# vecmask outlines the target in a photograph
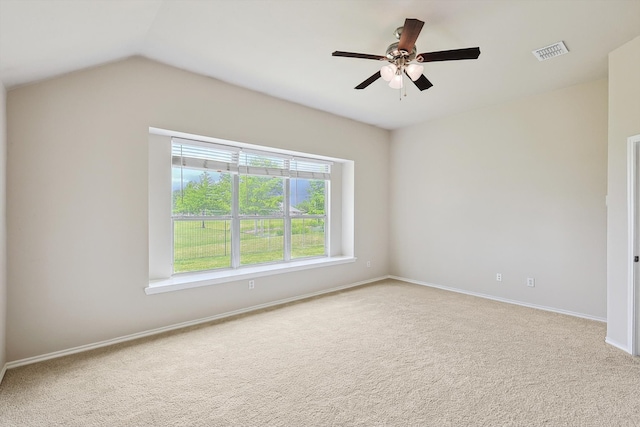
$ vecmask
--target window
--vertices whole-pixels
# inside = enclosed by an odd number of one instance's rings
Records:
[[[326,160],[293,156],[276,152],[242,149],[235,146],[209,143],[173,137],[171,144],[172,182],[171,189],[173,244],[173,274],[220,269],[234,269],[245,266],[272,263],[282,263],[307,258],[328,256],[329,216],[328,205],[332,163]]]
[[[246,280],[313,269],[331,267],[355,262],[355,163],[351,160],[235,142],[158,128],[149,128],[148,153],[148,217],[149,283],[145,290],[147,295]]]

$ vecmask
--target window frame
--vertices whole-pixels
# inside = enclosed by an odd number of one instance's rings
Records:
[[[183,167],[196,170],[200,169],[204,171],[210,170],[216,173],[229,173],[231,177],[231,215],[204,215],[200,216],[182,215],[175,215],[172,208],[171,217],[172,231],[175,232],[175,222],[182,220],[227,220],[231,221],[231,249],[230,266],[207,269],[175,272],[175,263],[174,234],[171,239],[172,265],[172,276],[187,275],[228,270],[239,270],[264,265],[277,265],[329,257],[330,247],[330,218],[329,205],[331,182],[330,168],[333,162],[311,156],[300,157],[269,150],[266,146],[259,150],[241,148],[232,145],[214,144],[204,141],[171,137],[172,167]],[[246,220],[283,220],[283,255],[282,260],[242,264],[241,223]],[[239,197],[240,193],[240,182],[242,176],[270,177],[282,180],[283,189],[282,213],[270,215],[250,215],[241,213]],[[323,219],[324,237],[323,254],[303,257],[292,257],[292,219]],[[324,181],[324,214],[310,214],[290,215],[291,179],[302,179]],[[215,150],[228,151],[237,163],[225,165],[216,161],[214,165],[221,168],[207,168],[205,159],[203,168],[190,166],[186,163],[195,164],[182,158],[177,166],[174,146],[180,146],[181,154],[184,146],[197,148],[211,152]],[[281,168],[259,167],[249,165],[249,158],[267,159],[274,158],[283,160]],[[308,164],[325,165],[326,173],[292,170],[293,162],[298,169],[298,164]],[[171,187],[172,199],[174,191]]]

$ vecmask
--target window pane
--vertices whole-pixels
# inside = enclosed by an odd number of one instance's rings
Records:
[[[276,177],[241,175],[239,187],[239,205],[240,215],[283,215],[282,205],[283,203],[283,197],[284,179]]]
[[[231,220],[180,220],[176,219],[173,221],[174,227],[174,273],[193,271],[198,271],[221,268],[227,268],[231,266]]]
[[[284,219],[257,219],[255,220],[240,220],[240,264],[243,265],[264,263],[284,260]]]
[[[297,179],[291,179],[290,186],[291,197],[290,195],[291,206],[295,208],[291,210],[291,215],[302,215],[306,214],[321,215],[325,215],[325,190],[326,188],[324,180],[316,180],[295,178]]]
[[[325,255],[325,220],[320,218],[292,218],[291,221],[291,259],[315,256],[321,256]]]
[[[231,215],[231,175],[227,173],[221,173],[188,168],[172,167],[173,215],[193,215],[208,216]]]

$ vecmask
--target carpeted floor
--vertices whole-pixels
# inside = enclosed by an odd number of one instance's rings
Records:
[[[222,321],[116,346],[9,370],[0,388],[0,426],[496,426],[640,426],[640,361],[604,343],[605,324],[390,280]]]

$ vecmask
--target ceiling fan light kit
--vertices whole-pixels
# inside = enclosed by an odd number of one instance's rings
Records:
[[[434,85],[424,75],[424,66],[419,63],[428,62],[473,59],[478,59],[481,50],[477,47],[417,54],[415,43],[425,22],[415,19],[407,18],[403,27],[398,27],[394,34],[399,41],[389,45],[384,56],[340,51],[333,52],[331,56],[336,56],[383,61],[388,61],[380,70],[354,88],[362,90],[380,78],[388,82],[389,86],[394,89],[400,89],[404,88],[403,75],[407,75],[421,92]]]
[[[406,74],[410,77],[412,81],[416,81],[423,73],[424,69],[424,66],[418,64],[412,63],[413,64],[409,64],[406,68]]]
[[[402,74],[398,74],[393,77],[389,83],[389,86],[393,89],[401,89],[404,87]]]
[[[382,66],[381,71],[380,69],[381,76],[385,81],[390,82],[394,76],[395,76],[397,71],[397,67],[395,64],[391,63],[390,64]]]
[[[402,69],[395,65],[394,63],[390,63],[390,64],[382,66],[380,73],[383,80],[387,81],[389,86],[394,89],[400,89],[404,87],[403,78],[403,71],[408,75],[411,80],[415,82],[423,74],[424,66],[412,63]]]

